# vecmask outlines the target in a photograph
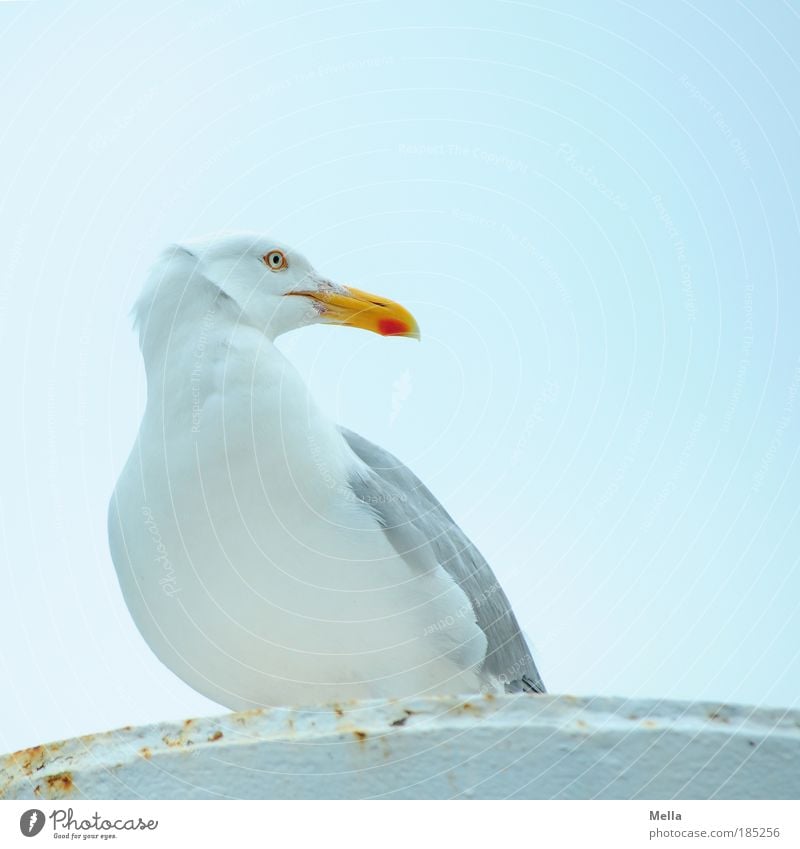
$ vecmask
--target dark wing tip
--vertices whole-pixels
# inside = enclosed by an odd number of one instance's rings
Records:
[[[508,683],[505,688],[507,693],[518,693],[520,692],[534,694],[546,694],[546,690],[542,681],[538,676],[534,678],[529,675],[523,675],[523,676]]]

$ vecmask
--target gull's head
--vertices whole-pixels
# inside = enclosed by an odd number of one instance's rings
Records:
[[[320,274],[301,253],[270,237],[257,234],[243,233],[218,235],[178,243],[164,253],[154,269],[136,311],[138,321],[143,327],[161,304],[172,304],[177,311],[181,304],[210,299],[226,305],[228,314],[236,321],[254,326],[273,339],[284,332],[315,323],[335,324],[361,328],[386,336],[401,336],[419,338],[419,329],[413,316],[402,306],[386,298],[334,282]]]

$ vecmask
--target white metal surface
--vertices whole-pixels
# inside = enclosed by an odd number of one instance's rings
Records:
[[[0,758],[0,799],[223,798],[800,798],[800,711],[739,706],[559,696],[476,697],[467,701],[453,698],[342,704],[310,709],[262,710],[113,731],[31,748]]]

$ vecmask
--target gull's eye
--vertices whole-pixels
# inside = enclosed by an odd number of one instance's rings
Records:
[[[275,271],[279,271],[288,268],[288,263],[285,254],[279,250],[273,250],[261,258],[270,270]]]

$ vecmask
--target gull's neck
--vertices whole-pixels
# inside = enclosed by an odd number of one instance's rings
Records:
[[[186,356],[186,351],[204,335],[203,328],[218,327],[221,313],[226,307],[222,293],[214,286],[195,274],[197,261],[192,255],[176,247],[165,252],[156,263],[134,308],[135,325],[139,332],[139,342],[148,378],[148,385],[158,383],[165,369],[170,369]]]
[[[195,275],[196,259],[184,251],[174,249],[164,255],[154,268],[135,307],[136,324],[148,383],[148,405],[178,411],[190,404],[202,403],[209,393],[232,390],[246,379],[252,383],[257,360],[259,390],[270,381],[270,374],[283,375],[289,365],[272,340],[254,326],[245,323],[238,304],[202,277]]]
[[[140,433],[153,444],[180,446],[189,451],[194,464],[196,451],[207,457],[224,452],[223,477],[234,475],[238,483],[260,493],[262,473],[267,474],[275,491],[285,492],[287,502],[298,498],[322,515],[336,500],[333,494],[349,490],[348,479],[356,460],[335,424],[319,410],[300,375],[262,330],[243,322],[239,305],[205,280],[189,278],[193,268],[190,255],[170,257],[170,272],[184,275],[157,286],[151,278],[135,310],[147,375],[147,405]]]

